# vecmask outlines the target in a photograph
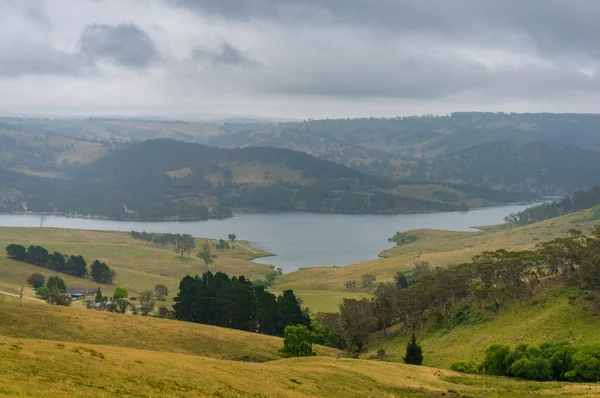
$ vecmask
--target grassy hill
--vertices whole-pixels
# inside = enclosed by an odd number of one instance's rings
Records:
[[[174,252],[172,245],[161,245],[134,239],[124,232],[74,230],[53,228],[26,228],[0,227],[0,245],[2,249],[11,242],[27,246],[31,244],[43,246],[51,252],[56,251],[68,254],[81,254],[90,263],[96,259],[106,263],[116,270],[117,276],[112,286],[105,287],[110,290],[119,285],[126,286],[133,293],[151,289],[157,284],[164,284],[173,292],[178,291],[179,281],[186,275],[201,274],[207,270],[203,261],[193,255],[198,249],[189,257],[181,257]],[[248,250],[248,241],[238,241],[235,250],[212,250],[218,257],[207,267],[211,272],[221,271],[231,275],[243,275],[251,279],[264,279],[266,274],[273,271],[273,266],[248,261],[254,258],[271,255],[259,249]],[[56,272],[41,267],[11,260],[2,253],[0,257],[0,290],[15,293],[32,272],[40,272],[48,277]],[[99,285],[92,280],[74,277],[61,273],[68,287],[92,288]],[[204,239],[196,239],[197,249],[204,243]],[[218,242],[209,238],[211,244]],[[34,293],[28,289],[29,295]]]
[[[566,340],[577,346],[600,343],[600,316],[596,308],[579,296],[576,290],[564,286],[562,282],[547,281],[539,294],[530,299],[504,309],[491,318],[489,313],[473,311],[465,323],[453,328],[435,326],[433,322],[415,332],[424,349],[424,364],[429,366],[449,368],[451,364],[459,360],[470,360],[481,364],[487,347],[492,344],[505,344],[514,348],[517,344],[525,343],[537,346],[545,342],[555,340]],[[365,357],[373,355],[381,348],[385,349],[387,361],[401,362],[411,333],[393,327],[388,336],[384,336],[381,332],[371,341]]]
[[[250,363],[221,359],[263,355],[262,359],[276,358],[275,349],[281,345],[281,339],[180,322],[102,313],[74,308],[57,308],[42,304],[25,303],[21,308],[13,298],[0,301],[0,315],[10,323],[0,323],[0,396],[98,396],[212,396],[229,397],[252,396],[321,396],[336,397],[391,396],[414,397],[449,396],[474,396],[527,397],[537,394],[545,396],[574,396],[600,393],[600,386],[582,384],[525,382],[501,378],[464,375],[445,370],[376,361],[346,359],[326,357],[336,351],[319,349],[317,357],[277,360],[264,363]],[[46,322],[44,328],[39,328],[41,318]]]
[[[153,289],[156,284],[165,284],[171,292],[165,305],[170,305],[182,278],[186,275],[202,274],[208,269],[213,272],[222,271],[231,276],[243,275],[252,280],[265,278],[268,273],[274,272],[272,265],[250,262],[251,259],[272,255],[272,254],[250,246],[247,241],[242,240],[236,241],[236,249],[212,250],[218,257],[206,268],[202,260],[193,256],[205,239],[201,238],[196,239],[197,248],[189,258],[187,254],[182,258],[174,252],[172,245],[161,245],[134,239],[128,233],[112,231],[94,231],[51,228],[28,228],[0,227],[0,291],[16,294],[31,273],[40,272],[47,277],[57,274],[64,279],[68,287],[89,288],[98,288],[98,283],[90,279],[79,278],[22,262],[16,262],[4,256],[4,247],[11,243],[25,245],[40,245],[52,252],[57,251],[68,254],[81,254],[90,263],[96,259],[106,263],[117,272],[117,276],[111,285],[100,285],[102,290],[111,293],[116,286],[122,285],[128,287],[131,296],[148,289]],[[294,291],[303,301],[303,306],[309,307],[312,312],[335,312],[343,298],[356,298],[369,297],[369,294],[360,293],[323,291],[306,289]],[[25,287],[25,296],[34,297],[36,293],[29,287]],[[207,239],[212,245],[218,242],[214,239]],[[282,290],[270,289],[276,294]]]

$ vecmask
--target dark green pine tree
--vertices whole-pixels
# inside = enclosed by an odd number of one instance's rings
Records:
[[[410,341],[407,346],[406,351],[406,355],[402,358],[406,364],[418,365],[422,365],[423,359],[423,354],[421,345],[417,343],[415,334],[413,333]]]
[[[103,302],[103,298],[100,287],[99,286],[95,297],[95,302],[99,303]]]

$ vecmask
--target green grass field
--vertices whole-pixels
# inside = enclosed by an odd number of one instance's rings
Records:
[[[595,396],[600,393],[600,385],[529,382],[492,377],[465,375],[446,370],[362,359],[345,359],[338,356],[335,350],[317,348],[317,357],[277,359],[277,350],[283,342],[278,338],[207,326],[130,315],[112,314],[77,308],[54,307],[45,304],[25,303],[21,307],[15,298],[0,299],[0,386],[0,396],[69,397],[106,397],[110,396],[179,397],[213,396],[218,397],[303,397],[313,396],[334,397],[531,397]],[[244,362],[239,359],[272,360],[264,363]]]
[[[459,360],[470,360],[480,363],[488,346],[495,343],[506,344],[513,347],[521,343],[537,345],[550,340],[566,340],[577,346],[594,343],[600,343],[600,313],[587,302],[579,298],[575,289],[571,289],[558,282],[549,282],[542,292],[531,299],[503,309],[492,318],[489,313],[471,314],[469,322],[453,328],[441,327],[429,324],[416,331],[416,335],[424,349],[424,365],[449,368],[451,364]],[[389,330],[387,337],[381,332],[371,340],[365,358],[373,355],[382,347],[386,352],[386,361],[401,362],[411,331],[402,331],[396,327]]]
[[[2,249],[10,243],[41,245],[51,252],[56,251],[66,254],[82,254],[90,264],[96,259],[105,262],[116,270],[117,276],[112,285],[105,286],[110,293],[118,285],[126,286],[132,293],[154,288],[155,284],[164,284],[173,292],[177,291],[181,279],[186,275],[203,274],[207,269],[213,272],[221,271],[231,275],[244,275],[251,279],[262,279],[268,273],[273,271],[273,266],[249,262],[254,258],[271,254],[254,248],[250,249],[246,241],[240,241],[235,249],[223,250],[212,249],[217,258],[207,268],[202,260],[194,256],[204,239],[197,239],[197,247],[189,258],[186,253],[183,258],[176,254],[171,245],[159,245],[134,239],[124,232],[90,231],[49,228],[20,228],[0,227],[0,245]],[[25,281],[32,272],[40,272],[47,277],[56,273],[48,269],[10,260],[3,253],[0,257],[0,286],[4,286],[5,291],[15,292]],[[64,274],[60,274],[68,286],[85,288],[98,287],[97,283],[90,279],[77,278]],[[208,240],[213,245],[216,240]],[[34,293],[28,289],[27,294]]]

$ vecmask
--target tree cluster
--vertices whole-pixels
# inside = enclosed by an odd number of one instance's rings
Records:
[[[386,329],[394,324],[402,324],[404,329],[419,327],[425,323],[433,320],[439,326],[453,327],[468,322],[474,307],[494,317],[498,310],[510,304],[515,304],[534,295],[544,279],[555,278],[567,280],[596,297],[600,297],[600,226],[596,226],[590,238],[573,229],[568,236],[540,244],[535,250],[512,251],[502,250],[481,253],[468,263],[433,269],[425,262],[417,262],[410,278],[402,273],[397,274],[394,283],[381,283],[377,285],[373,300],[344,300],[338,314],[327,314],[319,320],[339,335],[345,348],[351,351],[360,352],[373,332]]]
[[[483,374],[512,377],[531,380],[546,381],[595,382],[600,382],[600,345],[596,344],[576,347],[566,341],[550,341],[542,344],[538,347],[526,344],[520,344],[512,351],[508,345],[495,344],[488,347],[483,363],[476,368],[473,363],[468,364],[464,361],[452,365],[456,371],[465,371],[465,373],[475,373],[475,369]]]
[[[44,284],[45,277],[39,273],[32,273],[27,281],[30,285],[36,289],[36,294],[42,299],[51,304],[57,305],[70,306],[72,302],[72,298],[66,294],[66,285],[63,279],[57,276],[52,276],[48,278],[45,287]]]
[[[178,253],[182,258],[185,252],[189,256],[191,251],[196,247],[195,239],[191,235],[187,234],[156,233],[148,233],[144,231],[143,232],[131,231],[130,236],[136,239],[163,245],[167,245],[170,244],[174,246],[174,251]]]
[[[32,245],[27,248],[21,245],[15,244],[11,244],[6,247],[7,256],[14,260],[25,262],[50,269],[55,271],[69,274],[78,277],[85,277],[88,275],[87,264],[84,258],[80,255],[73,255],[69,256],[58,252],[49,253],[48,250],[40,246],[36,246]],[[97,282],[109,284],[113,281],[116,275],[115,271],[103,262],[95,260],[92,264],[89,276]]]
[[[237,277],[232,277],[220,272],[215,273],[207,272],[200,276],[193,277],[189,276],[184,277],[180,283],[179,292],[175,298],[174,310],[176,318],[180,320],[231,328],[272,335],[283,336],[286,327],[292,325],[301,325],[310,326],[310,317],[301,308],[300,302],[291,290],[285,290],[277,297],[260,286],[255,286],[243,276]]]

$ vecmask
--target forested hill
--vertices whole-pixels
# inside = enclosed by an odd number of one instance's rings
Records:
[[[547,195],[564,194],[600,183],[600,177],[597,172],[600,168],[600,152],[585,149],[567,145],[552,144],[547,142],[510,143],[505,141],[484,143],[464,150],[453,156],[435,160],[427,164],[427,179],[431,181],[460,182],[496,188],[507,188],[517,191],[534,191]]]
[[[514,191],[533,189],[539,194],[562,195],[600,183],[590,175],[600,152],[600,115],[586,114],[532,114],[469,112],[459,112],[444,116],[433,115],[390,118],[370,118],[319,120],[281,123],[204,123],[156,120],[114,119],[57,120],[34,118],[0,118],[0,141],[19,149],[18,155],[13,149],[0,152],[0,166],[35,173],[39,171],[60,176],[74,169],[68,165],[86,162],[129,142],[166,137],[223,148],[260,147],[285,148],[302,152],[349,167],[364,174],[416,182],[457,183],[501,187]],[[300,155],[287,155],[304,162]],[[228,157],[225,152],[218,155],[219,159]],[[578,171],[574,178],[568,176],[573,171]],[[169,166],[178,167],[173,161]]]
[[[302,152],[270,147],[254,147],[230,149],[224,149],[166,139],[156,139],[131,145],[122,150],[113,152],[77,170],[75,175],[93,178],[138,177],[156,174],[178,176],[177,172],[184,173],[183,169],[189,168],[194,177],[213,179],[231,180],[237,182],[255,182],[270,186],[280,178],[289,182],[306,184],[324,181],[339,181],[364,183],[368,180],[381,184],[385,179],[368,177],[357,171],[339,164],[317,158]]]
[[[230,216],[230,207],[244,207],[265,210],[300,210],[347,213],[382,213],[448,211],[466,207],[460,200],[474,197],[471,190],[460,191],[460,187],[449,188],[436,185],[421,187],[432,194],[430,198],[411,194],[412,189],[390,179],[367,176],[353,169],[306,154],[285,149],[265,148],[221,149],[166,139],[157,139],[128,145],[124,149],[114,150],[93,162],[72,168],[68,176],[61,178],[42,178],[9,171],[2,171],[10,181],[1,190],[0,202],[7,211],[18,211],[27,207],[28,211],[99,216],[121,219],[201,219]],[[495,192],[484,192],[487,203],[494,204]],[[439,197],[445,190],[452,190],[451,198]],[[499,201],[508,199],[506,193],[498,192]]]
[[[509,215],[505,220],[508,222],[524,225],[533,223],[560,216],[595,207],[600,205],[600,185],[596,185],[590,189],[576,192],[570,196],[566,196],[559,200],[529,208],[521,212]],[[600,219],[600,209],[593,215],[594,219]]]

